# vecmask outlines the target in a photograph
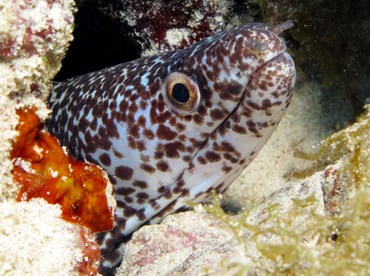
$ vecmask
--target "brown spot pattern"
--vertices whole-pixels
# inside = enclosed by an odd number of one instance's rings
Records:
[[[177,132],[170,130],[172,129],[162,124],[160,124],[156,132],[156,137],[161,140],[174,140],[177,136],[178,135]]]
[[[130,180],[132,176],[134,170],[126,166],[117,166],[115,170],[115,175],[119,178],[123,180]]]

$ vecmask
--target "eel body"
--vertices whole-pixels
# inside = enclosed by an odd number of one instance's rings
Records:
[[[245,24],[205,39],[185,49],[143,58],[70,79],[55,85],[49,99],[52,114],[47,126],[76,157],[98,164],[107,171],[114,186],[114,192],[117,203],[114,229],[101,235],[100,239],[103,259],[101,264],[103,273],[117,266],[122,259],[119,248],[124,239],[143,224],[157,222],[164,216],[177,210],[190,201],[199,202],[207,198],[212,190],[223,192],[253,159],[272,134],[289,104],[295,82],[295,69],[293,60],[286,51],[286,44],[279,34],[292,26],[291,20],[272,27],[259,23]]]

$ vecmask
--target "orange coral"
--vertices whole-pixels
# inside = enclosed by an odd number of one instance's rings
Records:
[[[34,109],[26,108],[16,110],[20,120],[17,129],[20,134],[18,138],[14,143],[10,158],[14,158],[14,168],[12,172],[14,177],[21,185],[18,200],[27,200],[37,197],[42,197],[48,202],[53,204],[57,203],[61,205],[62,209],[62,215],[66,220],[78,223],[89,228],[94,232],[108,230],[113,227],[113,217],[111,209],[108,205],[105,191],[107,182],[107,179],[100,168],[92,164],[88,164],[75,160],[66,153],[61,147],[57,139],[49,133],[41,129],[43,126],[36,114]]]

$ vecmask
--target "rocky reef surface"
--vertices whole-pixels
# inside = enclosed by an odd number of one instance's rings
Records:
[[[72,39],[75,6],[72,0],[51,1],[4,1],[0,3],[0,114],[2,123],[0,125],[0,157],[2,161],[0,168],[0,275],[52,275],[97,274],[100,257],[100,251],[90,228],[82,225],[81,220],[75,218],[73,212],[66,215],[66,209],[61,207],[67,203],[69,211],[76,208],[68,203],[68,199],[76,198],[78,187],[73,188],[72,196],[70,187],[63,186],[63,179],[72,181],[70,173],[78,168],[73,166],[72,161],[66,165],[69,170],[64,174],[60,174],[61,156],[67,158],[67,154],[51,135],[41,130],[42,124],[49,112],[45,102],[52,86],[52,80],[61,67],[61,62]],[[111,185],[108,180],[106,191],[102,190],[103,198],[107,197],[110,203],[114,204],[111,194]],[[62,204],[51,205],[52,196],[56,196]],[[46,185],[47,181],[54,182],[54,192]],[[112,217],[113,204],[107,215]],[[55,155],[46,162],[49,153]],[[36,196],[38,191],[42,191],[44,196]],[[76,223],[67,222],[67,217]],[[59,150],[59,157],[53,150]],[[86,193],[80,193],[84,199]]]

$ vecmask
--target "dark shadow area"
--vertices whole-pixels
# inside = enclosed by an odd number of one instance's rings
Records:
[[[74,37],[66,56],[63,61],[63,65],[60,71],[55,78],[56,81],[61,81],[76,76],[135,59],[139,57],[141,48],[140,45],[128,36],[127,28],[103,14],[94,4],[84,3],[78,4],[78,10],[75,16],[75,28],[73,33]]]

